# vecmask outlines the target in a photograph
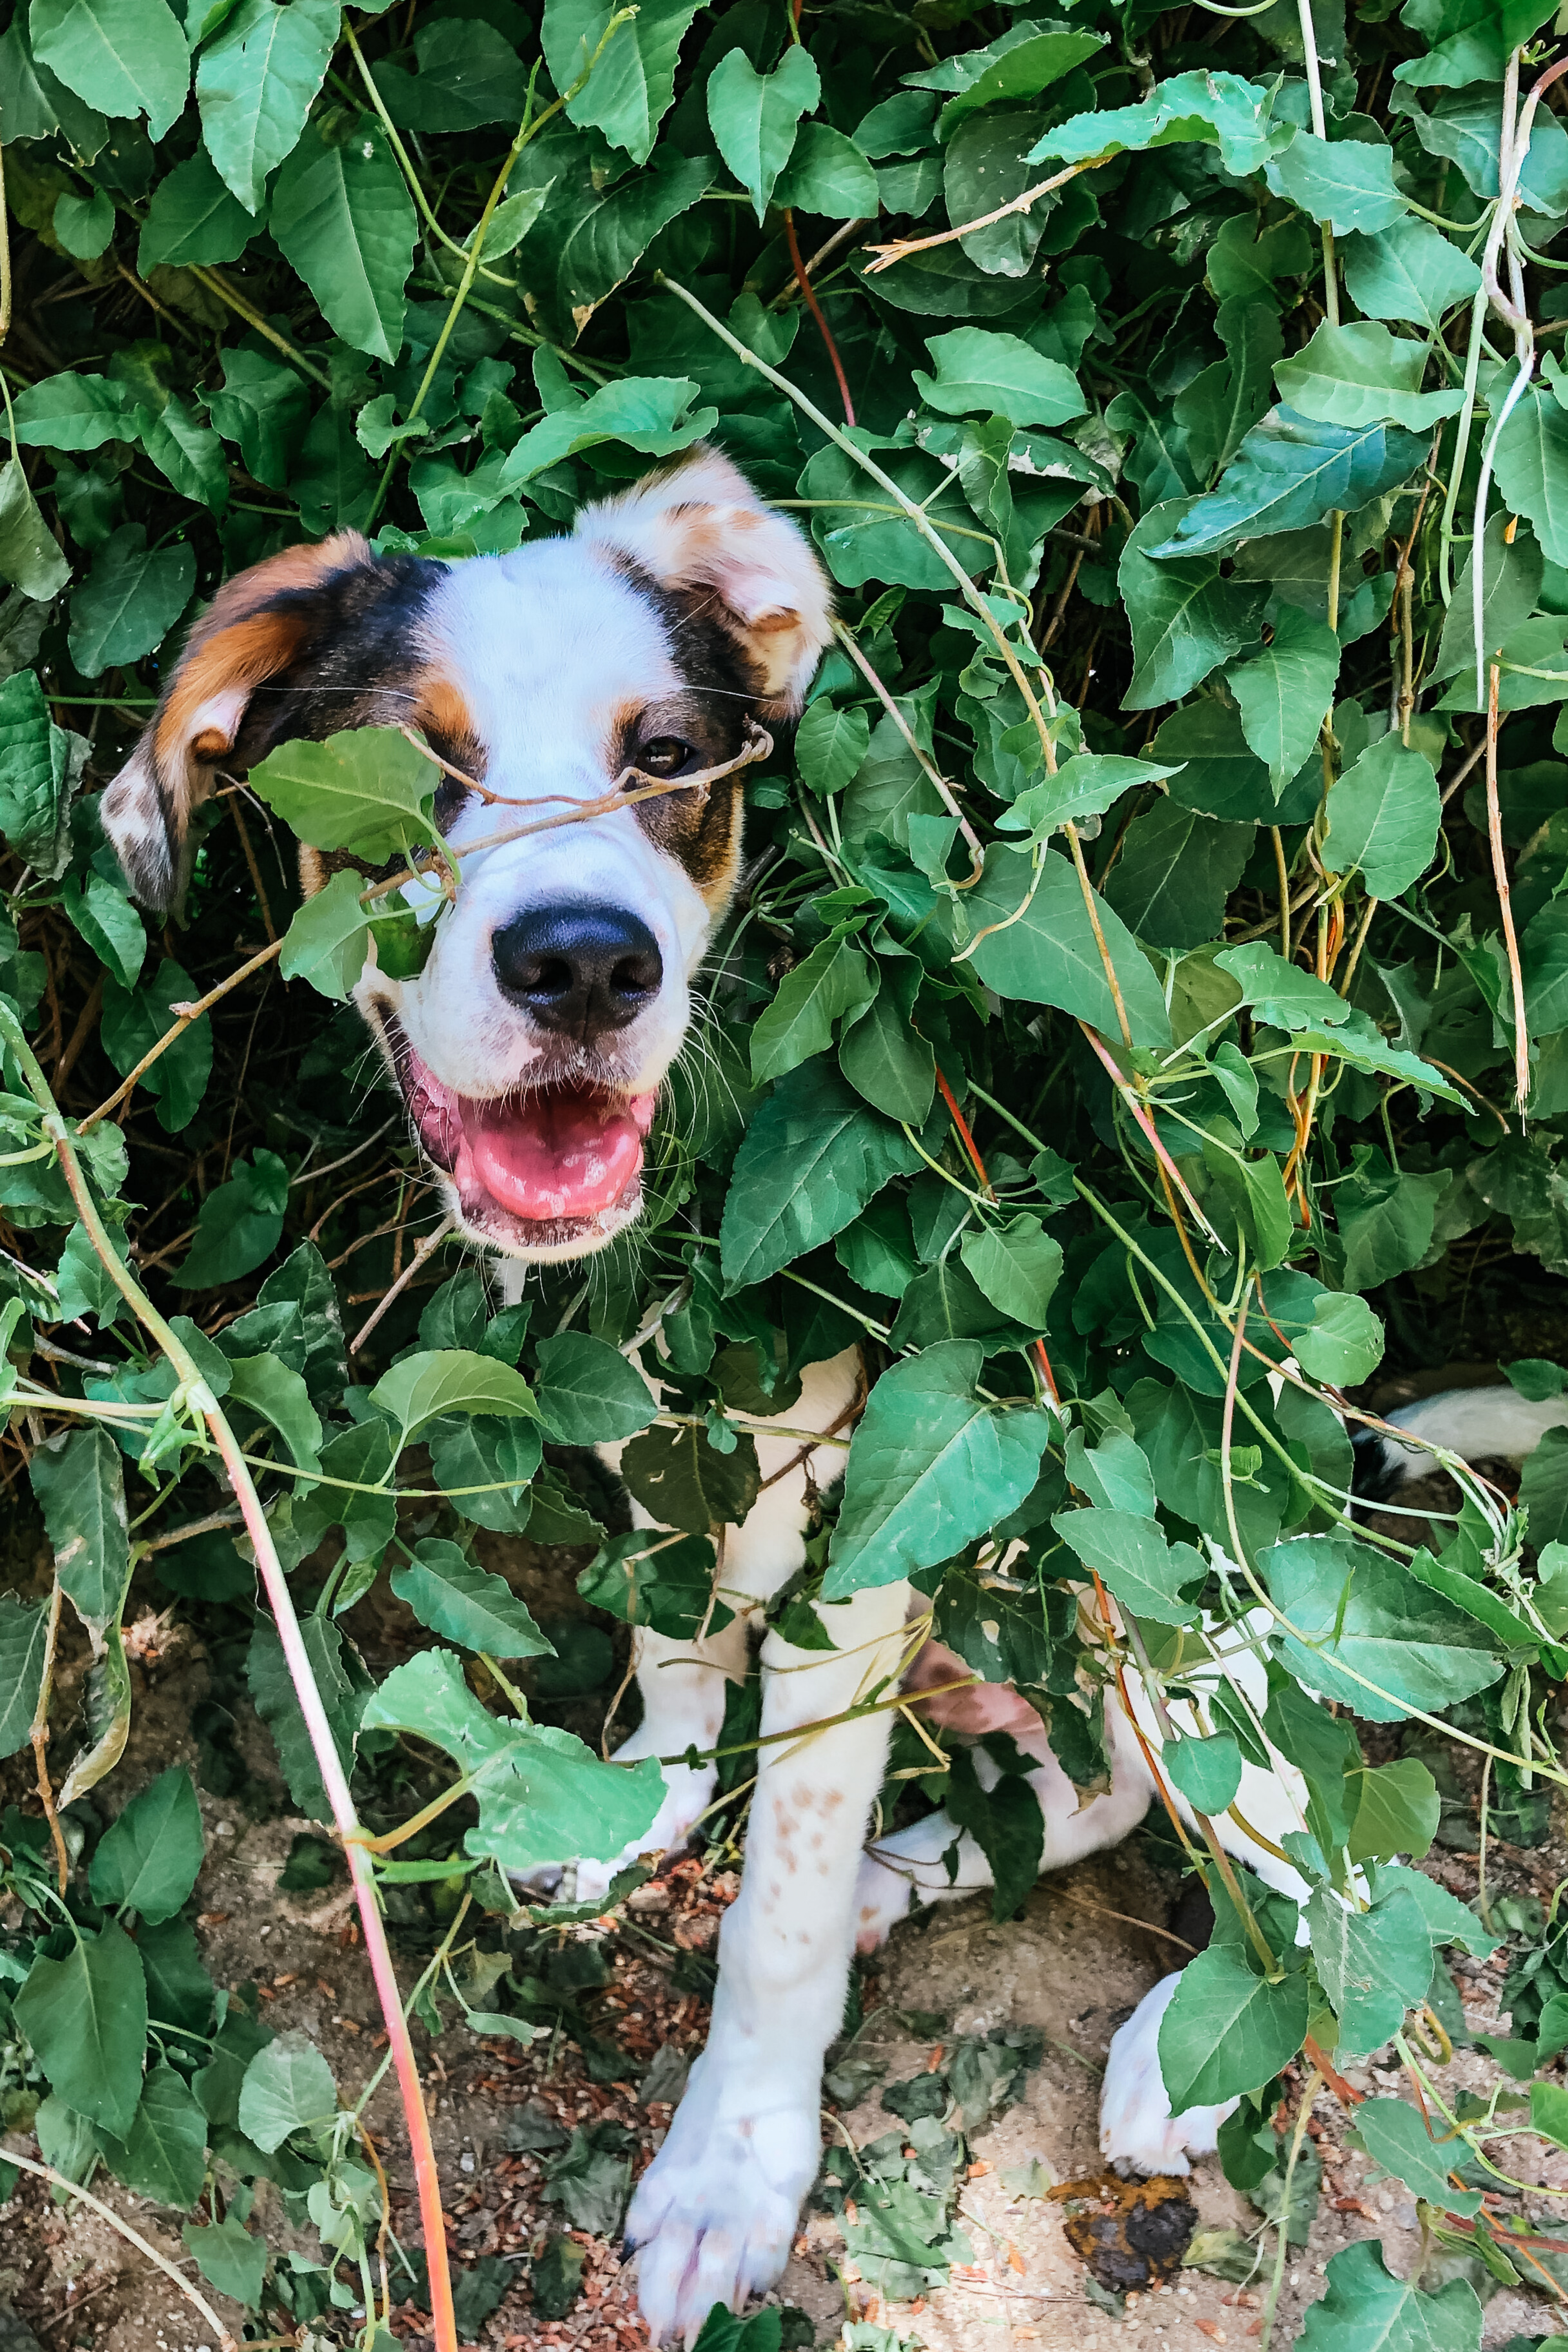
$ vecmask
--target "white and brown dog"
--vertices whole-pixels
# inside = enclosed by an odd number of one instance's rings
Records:
[[[751,723],[795,716],[830,634],[830,591],[807,541],[714,452],[701,452],[582,513],[572,535],[459,563],[375,554],[352,533],[271,559],[226,584],[193,635],[138,750],[103,794],[103,821],[139,896],[161,908],[179,895],[193,849],[192,818],[222,770],[244,772],[284,740],[411,721],[453,769],[504,799],[595,803],[627,772],[668,780],[737,760]],[[463,856],[495,828],[489,802],[448,778],[437,819],[463,864],[458,901],[418,978],[395,982],[371,964],[356,992],[460,1232],[500,1255],[501,1286],[516,1297],[527,1265],[597,1251],[638,1216],[643,1139],[689,1019],[692,978],[738,878],[742,793],[736,776]],[[917,1598],[900,1582],[820,1612],[837,1648],[803,1650],[769,1632],[763,1646],[763,1734],[741,1895],[724,1918],[710,2040],[627,2219],[653,2334],[692,2340],[714,2303],[739,2305],[779,2275],[820,2158],[819,2082],[857,1944],[872,1948],[910,1906],[989,1885],[984,1855],[965,1834],[953,1883],[942,1861],[959,1835],[940,1813],[862,1852],[884,1768],[891,1717],[882,1711],[815,1730],[910,1668],[914,1686],[955,1681],[958,1662],[921,1643]],[[712,1749],[761,1612],[802,1564],[813,1491],[837,1475],[842,1451],[761,1436],[765,1496],[742,1526],[726,1530],[720,1577],[734,1618],[722,1633],[686,1644],[639,1632],[636,1655],[644,1717],[623,1758]],[[965,1728],[1005,1729],[1035,1756],[1048,1870],[1122,1839],[1148,1810],[1162,1734],[1139,1691],[1129,1720],[1111,1688],[1106,1720],[1113,1775],[1108,1792],[1084,1802],[1050,1753],[1037,1714],[1012,1691],[984,1688],[969,1703]],[[1112,2044],[1100,2115],[1105,2155],[1128,2168],[1176,2172],[1215,2142],[1217,2110],[1170,2116],[1155,2043],[1175,1976],[1156,1986]],[[1305,1817],[1300,1776],[1279,1758],[1272,1774],[1247,1764],[1237,1811],[1263,1838],[1222,1821],[1225,1842],[1265,1880],[1301,1898],[1307,1890],[1269,1848]],[[852,1353],[810,1369],[788,1423],[828,1433],[842,1425],[860,1373]],[[714,1795],[714,1768],[675,1766],[646,1848],[685,1839]],[[1253,1650],[1220,1634],[1205,1675],[1229,1676],[1263,1709],[1264,1673]],[[583,1863],[578,1893],[602,1890],[614,1866]]]

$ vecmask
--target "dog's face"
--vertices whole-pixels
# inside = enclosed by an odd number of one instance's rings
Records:
[[[735,887],[743,794],[738,773],[485,848],[497,833],[604,798],[630,769],[647,781],[675,780],[739,760],[753,726],[795,715],[830,630],[827,586],[808,544],[792,523],[762,506],[727,460],[702,449],[684,464],[582,513],[573,535],[450,565],[401,555],[378,560],[353,533],[270,560],[228,583],[196,628],[144,738],[103,796],[103,821],[139,897],[165,907],[183,887],[192,812],[224,772],[244,771],[282,740],[371,724],[414,723],[445,761],[500,802],[447,775],[436,799],[437,825],[461,860],[460,888],[420,975],[399,982],[368,964],[355,997],[401,1087],[417,1137],[464,1234],[497,1250],[532,1260],[575,1257],[603,1246],[639,1213],[643,1139],[690,1015],[689,982]],[[322,868],[304,852],[308,886]]]

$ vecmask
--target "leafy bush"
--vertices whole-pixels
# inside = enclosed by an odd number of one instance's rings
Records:
[[[1475,1478],[1440,1557],[1349,1526],[1350,1448],[1331,1406],[1377,1370],[1391,1316],[1405,1359],[1432,1358],[1511,1254],[1568,1272],[1568,775],[1553,711],[1568,665],[1568,384],[1555,354],[1568,140],[1542,78],[1551,1],[1381,0],[1226,13],[1083,0],[1065,15],[959,0],[724,6],[434,0],[342,17],[334,0],[223,0],[178,22],[163,0],[31,0],[0,39],[11,299],[0,498],[0,827],[5,835],[0,1284],[13,1447],[97,1661],[54,1822],[5,1816],[5,1875],[27,1920],[0,1953],[0,2054],[52,2165],[188,2207],[209,2178],[277,2178],[361,2272],[376,2193],[321,2058],[212,1999],[184,1914],[202,1850],[189,1779],[171,1772],[123,1807],[82,1866],[83,1801],[123,1752],[132,1695],[120,1632],[131,1596],[240,1612],[249,1687],[300,1811],[344,1829],[412,1727],[466,1767],[478,1820],[426,1864],[502,1913],[502,1869],[619,1850],[653,1815],[653,1784],[500,1700],[552,1645],[473,1549],[477,1528],[600,1546],[584,1585],[595,1605],[687,1633],[702,1610],[712,1529],[756,1494],[755,1424],[787,1411],[801,1367],[858,1339],[874,1379],[809,1577],[826,1597],[912,1573],[966,1664],[1035,1697],[1075,1779],[1096,1781],[1105,1652],[1081,1645],[1070,1588],[1098,1578],[1129,1617],[1128,1672],[1205,1690],[1199,1613],[1254,1629],[1270,1674],[1263,1723],[1233,1699],[1169,1752],[1171,1778],[1201,1811],[1223,1811],[1266,1733],[1308,1776],[1306,1925],[1243,1873],[1168,2015],[1163,2062],[1177,2101],[1248,2095],[1222,2153],[1240,2186],[1274,2177],[1279,2071],[1363,2054],[1442,1991],[1438,1948],[1490,1942],[1470,1913],[1394,1857],[1431,1841],[1440,1799],[1415,1756],[1368,1770],[1349,1718],[1443,1730],[1455,1706],[1510,1798],[1563,1782],[1540,1699],[1567,1672],[1563,1444],[1542,1449],[1517,1511]],[[593,1265],[538,1270],[521,1306],[495,1312],[479,1272],[410,1256],[431,1197],[345,998],[367,951],[406,949],[352,872],[300,909],[287,830],[375,859],[432,845],[426,767],[397,738],[279,759],[210,809],[183,919],[155,934],[127,896],[96,809],[195,612],[235,569],[336,528],[458,561],[553,531],[586,497],[707,437],[806,523],[838,588],[840,626],[790,752],[749,785],[751,884],[715,954],[709,1013],[668,1088],[642,1230]],[[1360,2343],[1370,2297],[1401,2338],[1479,2343],[1471,2290],[1397,2283],[1365,2248],[1336,2258],[1309,2341]],[[1367,2144],[1418,2192],[1438,2233],[1512,2279],[1508,2245],[1403,2107]],[[243,2186],[186,2240],[207,2280],[245,2302],[313,2320],[328,2291],[268,2272]],[[47,1717],[58,1607],[0,1596],[0,1749],[20,1752]],[[633,1434],[626,1475],[685,1539],[639,1556],[557,1450]],[[988,1796],[961,1761],[953,1793],[1014,1901],[1039,1851],[1016,1775]],[[355,1648],[353,1613],[380,1578],[437,1641],[375,1686]],[[1421,2042],[1408,2056],[1480,2166],[1514,2095],[1452,2105]],[[662,1310],[669,1374],[657,1415],[616,1350]],[[608,1680],[608,1657],[574,1633],[559,1699]],[[558,2238],[540,2267],[541,2310],[570,2306],[573,2251]],[[1536,2081],[1531,2123],[1567,2145],[1561,2091]],[[1510,2050],[1545,2063],[1555,1998]]]

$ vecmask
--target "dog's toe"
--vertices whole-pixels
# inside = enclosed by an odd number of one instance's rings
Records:
[[[700,2060],[664,2146],[642,2179],[626,2217],[626,2238],[640,2249],[637,2294],[654,2341],[693,2343],[715,2304],[738,2311],[749,2297],[773,2284],[786,2260],[801,2201],[820,2161],[820,2132],[816,2110],[718,2074],[710,2090]]]
[[[1218,2106],[1195,2107],[1173,2116],[1160,2064],[1158,2046],[1160,2024],[1180,1978],[1173,1972],[1156,1986],[1111,2040],[1103,2084],[1100,2109],[1100,2147],[1107,2161],[1118,2173],[1184,2176],[1191,2170],[1189,2157],[1215,2151],[1219,2124],[1234,2110],[1236,2101]]]

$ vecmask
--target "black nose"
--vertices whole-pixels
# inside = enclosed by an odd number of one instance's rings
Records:
[[[632,911],[605,905],[578,904],[533,908],[519,915],[492,936],[492,961],[502,992],[545,1027],[583,1039],[626,1025],[655,997],[662,980],[662,961],[658,943],[647,925]]]

